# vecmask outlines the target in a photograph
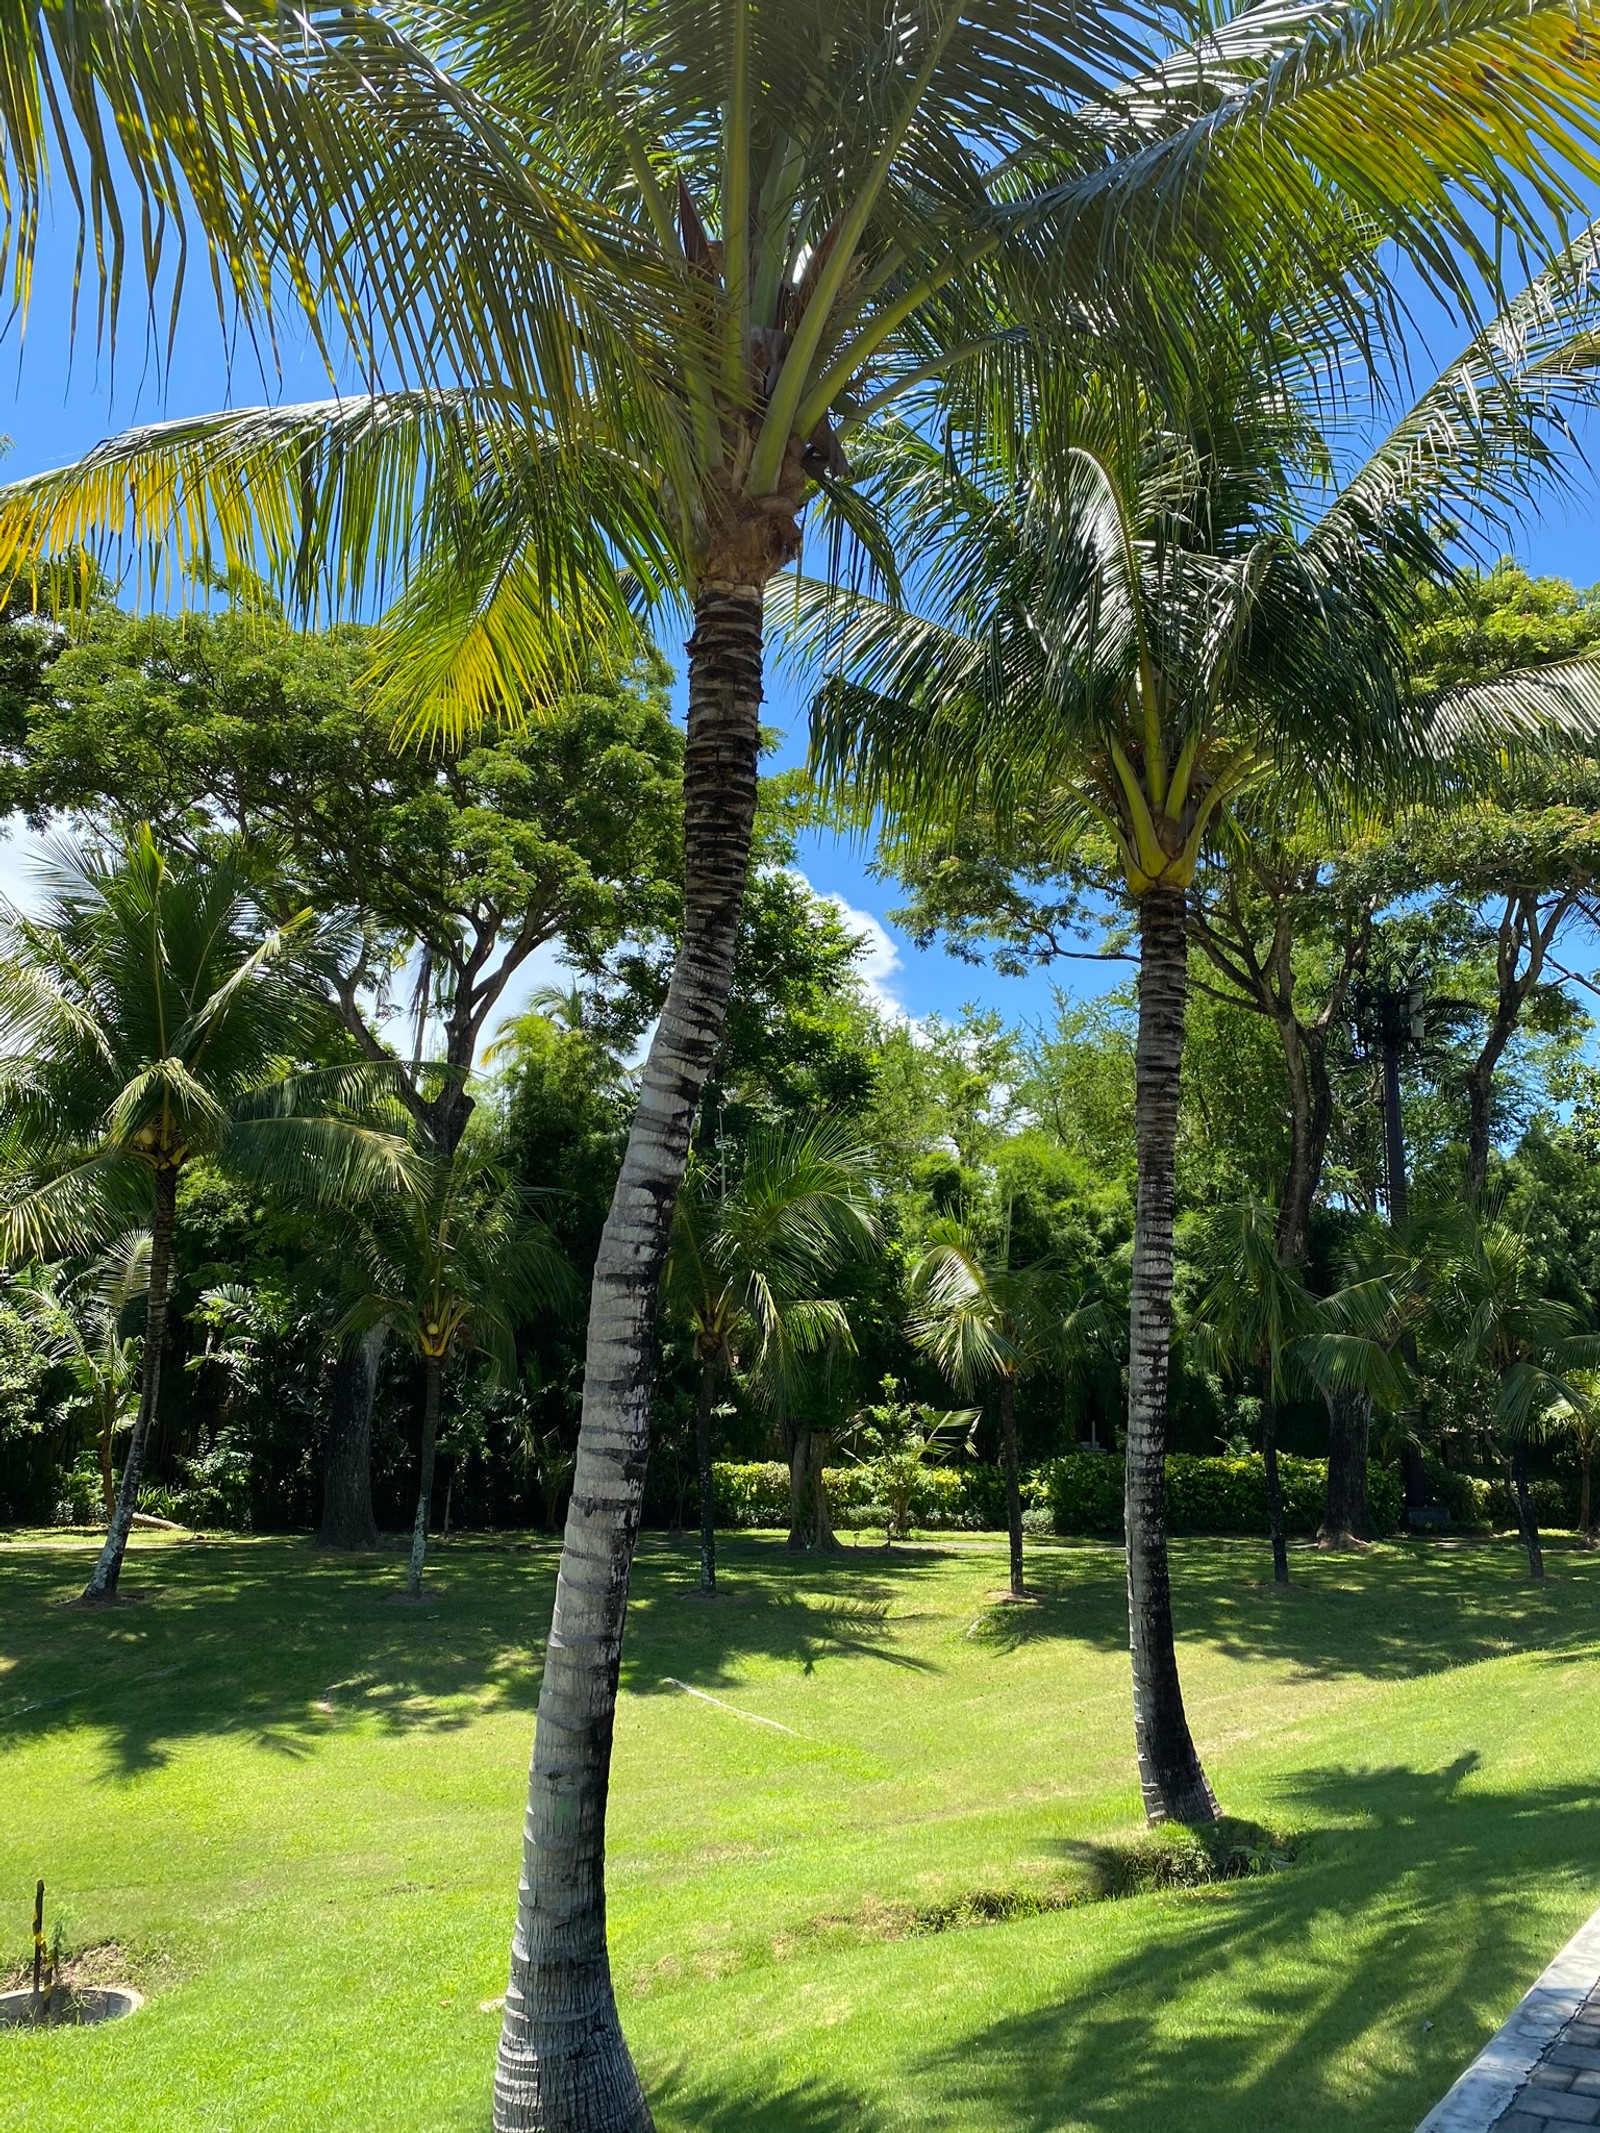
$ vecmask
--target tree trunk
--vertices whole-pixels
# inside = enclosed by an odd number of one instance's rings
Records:
[[[1317,1536],[1319,1546],[1335,1549],[1349,1548],[1373,1537],[1367,1493],[1367,1459],[1372,1404],[1363,1393],[1346,1392],[1327,1395],[1329,1446],[1324,1514]]]
[[[1274,1583],[1285,1588],[1289,1583],[1286,1534],[1277,1442],[1277,1415],[1270,1370],[1264,1370],[1262,1390],[1262,1429],[1268,1518],[1272,1552]]]
[[[1400,1452],[1403,1498],[1403,1524],[1409,1531],[1412,1527],[1411,1512],[1430,1501],[1426,1472],[1420,1447],[1408,1437],[1402,1440]],[[1410,1362],[1414,1359],[1408,1356],[1406,1361]]]
[[[523,1870],[495,2082],[496,2133],[641,2133],[653,2123],[621,2029],[609,1967],[604,1878],[606,1813],[621,1644],[646,1471],[657,1296],[697,1107],[721,1040],[747,872],[756,796],[761,689],[763,569],[743,581],[715,580],[699,591],[689,649],[688,731],[685,764],[685,905],[683,934],[667,1000],[643,1070],[638,1107],[594,1268],[578,1451],[543,1677],[524,1831]]]
[[[115,1410],[112,1406],[108,1411],[99,1435],[98,1449],[104,1519],[109,1530],[114,1513],[115,1501],[115,1482],[113,1468],[113,1440],[115,1424]]]
[[[792,1552],[803,1552],[807,1545],[806,1512],[809,1486],[812,1433],[808,1427],[796,1426],[791,1430],[789,1451],[791,1520],[785,1546]]]
[[[324,1494],[318,1545],[337,1549],[360,1550],[376,1548],[379,1538],[371,1497],[371,1427],[378,1368],[389,1328],[384,1324],[371,1328],[358,1343],[341,1348],[331,1378],[328,1431],[324,1459]]]
[[[1518,1444],[1513,1453],[1511,1463],[1511,1476],[1521,1537],[1526,1550],[1530,1576],[1536,1581],[1543,1581],[1545,1575],[1540,1536],[1528,1487],[1525,1446]]]
[[[1137,1201],[1131,1288],[1130,1362],[1125,1474],[1126,1551],[1136,1746],[1145,1808],[1149,1822],[1203,1823],[1216,1819],[1218,1810],[1189,1733],[1179,1677],[1172,1620],[1164,1499],[1166,1408],[1172,1321],[1172,1249],[1178,1104],[1187,989],[1184,895],[1161,885],[1148,891],[1139,905],[1141,950],[1136,1071]]]
[[[696,1408],[696,1452],[700,1523],[700,1558],[699,1591],[711,1597],[716,1591],[715,1545],[715,1512],[712,1465],[712,1419],[715,1396],[716,1369],[713,1362],[702,1363]]]
[[[152,1224],[140,1401],[105,1542],[80,1600],[85,1604],[106,1604],[115,1600],[128,1537],[135,1514],[149,1440],[158,1405],[163,1344],[169,1296],[178,1171],[165,1166],[154,1171]]]
[[[1003,1376],[1000,1385],[1002,1455],[1009,1543],[1009,1588],[1012,1598],[1025,1598],[1022,1518],[1015,1424],[1015,1380],[1009,1376]]]
[[[1591,1527],[1591,1474],[1592,1452],[1586,1444],[1580,1451],[1581,1480],[1580,1493],[1579,1537],[1581,1546],[1588,1550],[1594,1546],[1594,1539]]]
[[[832,1525],[824,1477],[824,1463],[829,1440],[813,1430],[810,1434],[809,1460],[813,1527],[813,1546],[817,1553],[841,1553],[840,1545]]]
[[[424,1355],[424,1393],[420,1450],[419,1489],[411,1550],[404,1590],[408,1597],[415,1598],[420,1594],[423,1579],[434,1474],[443,1367],[442,1356]]]

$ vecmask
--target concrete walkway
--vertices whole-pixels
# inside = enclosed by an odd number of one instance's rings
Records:
[[[1494,2037],[1417,2129],[1419,2133],[1561,2133],[1565,2127],[1600,2126],[1600,1914],[1598,1910],[1555,1958]]]

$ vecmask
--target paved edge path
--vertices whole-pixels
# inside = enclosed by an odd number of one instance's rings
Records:
[[[1600,1980],[1600,1913],[1598,1909],[1555,1957],[1494,2036],[1417,2128],[1417,2133],[1485,2133],[1505,2111],[1545,2053],[1580,2010]]]

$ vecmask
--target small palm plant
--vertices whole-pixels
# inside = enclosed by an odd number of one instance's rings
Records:
[[[533,1209],[529,1193],[515,1185],[495,1156],[486,1130],[469,1123],[465,1137],[449,1157],[414,1147],[405,1184],[376,1203],[356,1233],[356,1248],[366,1292],[342,1319],[341,1331],[352,1340],[383,1324],[421,1359],[422,1389],[418,1499],[404,1591],[412,1599],[421,1596],[444,1380],[449,1362],[473,1349],[481,1351],[499,1383],[516,1382],[516,1323],[540,1303],[565,1300],[575,1288],[571,1267]]]
[[[1019,1267],[1010,1266],[1010,1222],[1005,1223],[998,1251],[988,1252],[972,1227],[947,1218],[932,1225],[925,1251],[913,1271],[907,1332],[914,1346],[933,1360],[958,1391],[972,1398],[992,1384],[998,1393],[1009,1542],[1010,1597],[1025,1599],[1021,1495],[1014,1404],[1018,1383],[1049,1363],[1071,1364],[1111,1334],[1110,1318],[1096,1289],[1079,1296],[1048,1260]]]
[[[715,1525],[711,1460],[713,1419],[720,1391],[737,1368],[758,1404],[781,1416],[802,1359],[829,1350],[854,1350],[848,1316],[841,1302],[817,1293],[819,1284],[845,1260],[870,1250],[878,1231],[867,1197],[868,1154],[841,1125],[822,1121],[796,1127],[756,1126],[732,1180],[721,1160],[694,1162],[679,1202],[667,1274],[668,1297],[690,1323],[699,1374],[696,1407],[696,1447],[700,1505],[700,1591],[715,1592]]]
[[[1581,1411],[1586,1405],[1580,1375],[1600,1368],[1600,1335],[1583,1331],[1577,1311],[1547,1293],[1545,1270],[1528,1239],[1504,1220],[1464,1221],[1458,1227],[1459,1242],[1446,1263],[1435,1306],[1442,1341],[1460,1369],[1486,1373],[1494,1387],[1493,1424],[1507,1449],[1510,1478],[1531,1578],[1544,1579],[1542,1547],[1527,1480],[1527,1445],[1548,1429],[1559,1406]]]
[[[238,848],[225,847],[204,864],[164,859],[146,828],[115,850],[55,847],[42,874],[43,906],[37,917],[0,904],[0,1157],[12,1176],[0,1223],[0,1263],[84,1249],[135,1221],[149,1221],[150,1245],[140,1399],[105,1544],[81,1598],[88,1605],[115,1599],[159,1394],[180,1179],[191,1164],[205,1159],[305,1200],[337,1204],[401,1173],[406,1151],[392,1136],[325,1106],[349,1097],[359,1075],[306,1069],[324,1037],[323,1012],[303,969],[312,945],[307,915],[275,929],[263,925]]]
[[[117,1436],[133,1426],[140,1399],[142,1339],[126,1327],[131,1307],[146,1292],[151,1243],[148,1231],[136,1230],[126,1234],[93,1261],[76,1281],[66,1278],[60,1268],[28,1268],[12,1291],[18,1309],[33,1331],[44,1356],[70,1373],[75,1389],[75,1403],[93,1430],[99,1465],[104,1518],[109,1529],[115,1506],[114,1454]]]
[[[911,1531],[911,1504],[924,1467],[942,1464],[960,1452],[974,1453],[973,1437],[979,1417],[976,1409],[937,1410],[903,1399],[899,1382],[889,1374],[880,1383],[880,1399],[862,1408],[856,1416],[851,1456],[869,1473],[876,1502],[882,1507],[886,1550]]]
[[[1280,1258],[1276,1211],[1250,1196],[1218,1210],[1207,1227],[1205,1258],[1211,1278],[1200,1306],[1198,1322],[1186,1331],[1190,1344],[1221,1359],[1248,1367],[1256,1375],[1261,1401],[1263,1454],[1275,1584],[1289,1584],[1286,1533],[1277,1447],[1276,1415],[1295,1372],[1294,1356],[1304,1342],[1328,1328],[1318,1301],[1307,1291],[1301,1270]]]

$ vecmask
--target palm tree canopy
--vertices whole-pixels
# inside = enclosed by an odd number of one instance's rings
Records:
[[[491,1145],[488,1127],[475,1118],[453,1153],[444,1157],[423,1144],[412,1147],[406,1178],[398,1188],[373,1200],[352,1232],[352,1260],[365,1293],[342,1316],[339,1331],[351,1337],[384,1323],[417,1353],[440,1362],[471,1347],[483,1351],[500,1383],[516,1379],[516,1326],[540,1305],[571,1300],[576,1287],[572,1268],[538,1213],[531,1193],[515,1184]]]
[[[993,1379],[1021,1379],[1046,1363],[1076,1363],[1109,1334],[1113,1317],[1097,1288],[1079,1295],[1049,1259],[1012,1267],[1006,1247],[991,1252],[971,1226],[947,1217],[930,1225],[926,1245],[912,1273],[907,1333],[914,1346],[930,1357],[954,1386],[970,1396]]]
[[[699,1360],[719,1370],[743,1361],[759,1394],[776,1398],[799,1357],[834,1346],[851,1347],[850,1323],[841,1303],[816,1293],[819,1284],[846,1259],[867,1253],[876,1240],[877,1226],[868,1195],[870,1153],[843,1123],[821,1120],[794,1126],[759,1124],[751,1131],[736,1177],[726,1179],[720,1156],[701,1157],[692,1163],[678,1207],[666,1277],[668,1296],[691,1323]]]
[[[404,1150],[391,1135],[330,1110],[371,1079],[370,1069],[312,1069],[325,1023],[303,963],[315,944],[305,917],[276,929],[261,922],[239,851],[225,848],[204,865],[164,860],[147,829],[120,850],[58,845],[48,855],[37,914],[0,906],[0,1151],[19,1180],[0,1221],[0,1259],[83,1246],[145,1207],[150,1176],[205,1156],[306,1198],[334,1203],[404,1169]]]
[[[276,8],[201,0],[30,0],[0,35],[0,129],[14,173],[14,265],[25,281],[52,147],[120,285],[123,247],[115,172],[125,167],[148,205],[146,270],[196,221],[212,245],[219,289],[259,314],[284,292],[331,345],[354,341],[371,395],[155,426],[8,494],[0,566],[108,537],[340,602],[399,591],[386,667],[413,714],[447,723],[488,716],[565,678],[573,639],[626,628],[626,596],[682,592],[709,578],[760,584],[797,550],[800,507],[820,487],[853,533],[886,557],[870,500],[850,500],[842,440],[871,414],[951,365],[1005,354],[1021,317],[1053,319],[1083,347],[1136,349],[1183,373],[1231,316],[1262,322],[1263,294],[1291,280],[1322,293],[1301,324],[1328,348],[1383,331],[1383,239],[1394,239],[1461,303],[1499,277],[1477,223],[1486,205],[1527,242],[1545,238],[1595,171],[1599,100],[1572,0],[1424,0],[1150,13],[1066,0],[973,0],[908,12],[895,0],[551,0],[410,7],[391,0],[297,11],[288,35]]]
[[[1597,299],[1585,240],[1435,380],[1367,462],[1342,483],[1332,479],[1339,440],[1308,392],[1291,396],[1245,338],[1217,348],[1186,409],[1153,397],[1135,376],[1073,376],[1064,364],[1019,369],[1019,446],[995,450],[964,421],[959,394],[944,396],[955,428],[941,441],[908,423],[881,428],[862,455],[861,482],[889,526],[915,606],[850,588],[800,587],[794,642],[833,675],[813,706],[814,754],[834,782],[853,781],[860,810],[891,803],[904,821],[937,824],[978,803],[1003,822],[1020,797],[1037,812],[1042,792],[1063,854],[1094,828],[1109,833],[1134,897],[1159,881],[1183,888],[1230,802],[1267,778],[1324,799],[1353,790],[1417,791],[1476,745],[1600,730],[1600,666],[1585,662],[1428,705],[1410,685],[1403,633],[1421,580],[1451,575],[1450,532],[1471,506],[1481,524],[1550,475],[1570,441],[1570,413],[1596,399]]]

